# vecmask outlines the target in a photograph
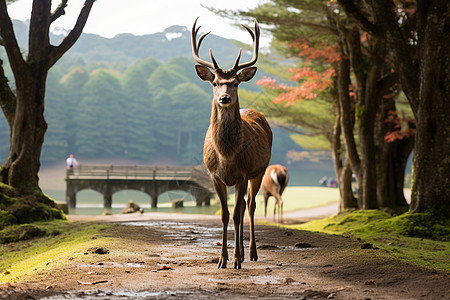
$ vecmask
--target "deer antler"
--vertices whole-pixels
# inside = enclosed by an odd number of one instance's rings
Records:
[[[197,34],[201,26],[197,27],[196,29],[196,24],[199,17],[197,17],[193,25],[191,33],[192,45],[192,51],[194,60],[198,63],[214,70],[219,69],[219,67],[216,61],[213,56],[211,48],[210,51],[210,55],[212,62],[212,63],[208,62],[204,60],[199,57],[199,49],[202,41],[210,32],[205,33],[201,35],[197,43]]]
[[[239,63],[240,58],[242,50],[240,48],[237,58],[233,67],[233,68],[237,71],[244,68],[249,67],[255,64],[257,60],[258,56],[259,40],[260,35],[260,31],[258,23],[256,19],[257,18],[254,19],[255,23],[255,32],[253,33],[251,29],[248,26],[241,24],[250,34],[253,40],[253,55],[252,60],[246,63],[240,64]]]

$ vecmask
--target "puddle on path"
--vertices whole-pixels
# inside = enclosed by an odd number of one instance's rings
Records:
[[[108,291],[96,290],[98,291],[69,292],[65,294],[61,294],[49,297],[39,298],[41,300],[61,300],[65,299],[76,300],[87,300],[91,299],[100,300],[108,300],[131,299],[168,299],[166,298],[175,299],[210,299],[211,295],[205,293],[200,291],[199,292],[185,291],[166,291],[160,292],[138,291],[129,291],[125,290],[121,291]]]
[[[216,243],[216,242],[221,240],[221,236],[222,228],[218,226],[208,226],[192,223],[175,222],[167,221],[158,221],[154,222],[126,222],[121,224],[131,226],[152,227],[156,227],[163,228],[171,233],[164,235],[175,242],[184,241],[191,241],[197,245],[201,247],[210,247]],[[230,227],[229,231],[233,229]]]

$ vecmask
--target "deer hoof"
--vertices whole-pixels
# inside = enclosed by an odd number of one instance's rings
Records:
[[[223,258],[220,258],[218,265],[219,270],[221,268],[226,268],[227,266],[226,267],[227,263],[227,260]]]
[[[242,269],[241,264],[242,263],[238,260],[235,260],[234,263],[234,269]]]
[[[250,253],[250,261],[257,261],[258,259],[258,257],[256,252],[252,253]]]

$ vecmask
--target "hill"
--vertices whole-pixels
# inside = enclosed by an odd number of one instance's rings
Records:
[[[61,162],[72,152],[82,161],[109,160],[131,160],[137,163],[200,164],[204,135],[209,124],[211,93],[210,85],[198,79],[193,67],[190,31],[185,27],[175,25],[155,34],[136,36],[129,34],[122,34],[110,39],[93,34],[82,34],[79,40],[49,72],[46,93],[46,119],[49,124],[40,161],[45,165]],[[209,57],[208,51],[211,47],[219,64],[225,68],[233,64],[239,48],[230,40],[211,34],[204,40],[200,54],[204,59]],[[286,163],[286,152],[291,149],[302,150],[290,139],[289,133],[275,128],[272,163]],[[3,114],[0,118],[0,160],[5,161],[9,151],[9,129]],[[15,20],[14,26],[18,42],[26,52],[28,23]],[[241,89],[260,91],[255,82],[265,74],[260,68],[255,79],[242,85]],[[52,43],[58,44],[67,32],[57,30],[50,36]],[[252,53],[244,49],[241,61],[250,60]],[[0,47],[0,58],[7,63],[4,51]],[[6,64],[5,69],[8,78],[14,79]]]
[[[175,25],[166,29],[162,32],[151,34],[138,36],[131,34],[120,34],[112,38],[105,38],[98,35],[83,33],[75,44],[66,54],[63,59],[66,60],[75,60],[81,56],[86,63],[99,63],[128,65],[142,59],[152,57],[159,61],[166,62],[175,57],[181,56],[191,58],[191,37],[188,28],[181,26]],[[225,64],[232,64],[237,54],[239,48],[230,40],[211,34],[204,41],[200,54],[204,57],[209,57],[208,52],[210,48],[214,49],[214,54],[217,59]],[[28,31],[29,21],[12,20],[19,45],[26,50],[28,39]],[[51,33],[50,39],[54,45],[59,44],[67,33],[63,30],[59,29]],[[244,53],[243,60],[245,55],[251,56],[251,53]]]

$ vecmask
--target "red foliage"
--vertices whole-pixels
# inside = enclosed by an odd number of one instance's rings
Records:
[[[396,111],[389,111],[388,116],[385,121],[385,122],[390,124],[391,130],[386,133],[385,138],[385,142],[389,143],[406,138],[413,136],[416,132],[415,125],[415,121],[406,117],[404,121],[408,122],[408,127],[406,130],[402,130],[402,121],[399,117]]]
[[[303,99],[313,99],[318,96],[318,92],[325,90],[332,82],[332,78],[335,74],[335,70],[331,67],[322,72],[317,71],[311,67],[307,66],[302,68],[293,68],[286,70],[293,74],[290,78],[291,81],[297,81],[299,86],[292,87],[282,84],[277,84],[275,79],[264,77],[255,83],[268,88],[279,90],[280,92],[279,96],[272,101],[275,103],[279,103],[286,102],[284,106],[289,106]],[[298,55],[304,57],[306,62],[309,62],[313,60],[322,64],[332,64],[340,59],[336,44],[331,46],[324,43],[314,47],[307,41],[303,39],[298,39],[291,44],[290,47],[298,48],[300,51]]]
[[[340,58],[337,45],[330,45],[326,43],[322,43],[313,46],[310,42],[304,39],[298,39],[292,43],[291,43],[290,47],[297,48],[301,50],[298,55],[305,58],[307,62],[313,60],[321,60],[327,63],[332,63],[336,62],[340,60]]]
[[[279,103],[286,102],[285,106],[289,106],[303,99],[312,99],[316,97],[318,92],[326,89],[332,82],[332,77],[335,73],[333,68],[330,68],[321,73],[318,72],[308,67],[298,69],[289,69],[287,71],[295,74],[289,78],[292,81],[298,81],[299,83],[297,87],[292,87],[282,84],[276,84],[276,80],[268,77],[264,77],[255,83],[257,84],[272,89],[279,89],[281,93],[277,98],[272,101],[275,103]]]

